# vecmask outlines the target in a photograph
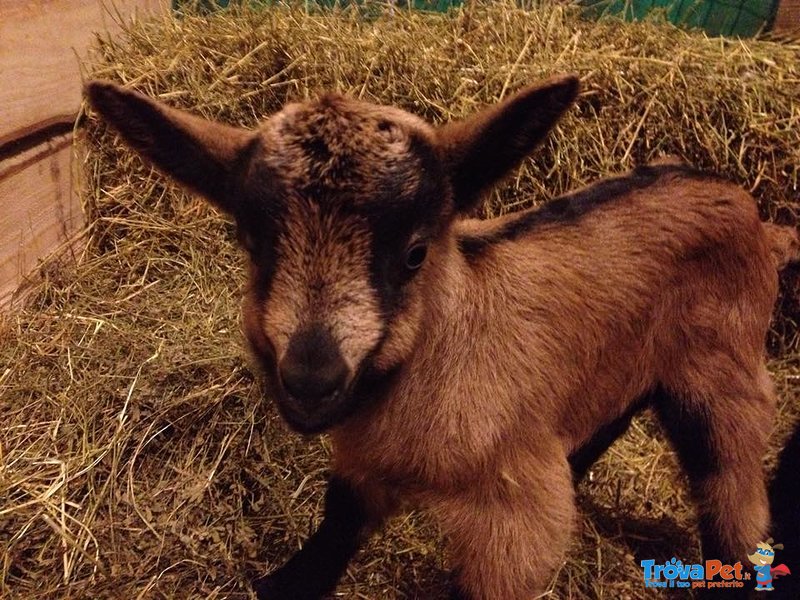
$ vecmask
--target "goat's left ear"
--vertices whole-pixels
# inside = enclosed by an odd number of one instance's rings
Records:
[[[579,92],[579,82],[577,76],[558,76],[524,89],[508,99],[464,120],[445,125],[437,131],[437,138],[452,182],[456,209],[461,212],[467,212],[474,208],[484,191],[503,177],[523,160],[547,134],[566,110],[573,102]]]
[[[207,120],[174,108],[137,92],[107,81],[93,81],[86,85],[85,92],[93,108],[117,131],[128,144],[156,167],[182,184],[201,194],[225,212],[235,213],[235,196],[230,193],[231,183],[235,172],[247,155],[246,151],[255,137],[251,131]]]

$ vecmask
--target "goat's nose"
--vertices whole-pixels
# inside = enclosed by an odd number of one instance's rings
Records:
[[[292,336],[284,356],[280,361],[278,368],[283,387],[295,399],[305,402],[316,402],[325,400],[344,387],[349,374],[349,370],[339,350],[338,346],[326,327],[319,325],[313,325],[303,329]]]

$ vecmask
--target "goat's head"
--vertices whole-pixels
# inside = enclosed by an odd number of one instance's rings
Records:
[[[472,211],[484,190],[518,164],[541,140],[575,98],[579,85],[574,77],[558,77],[529,88],[467,120],[436,128],[400,109],[374,105],[335,95],[286,107],[252,131],[203,120],[111,83],[91,82],[86,89],[92,106],[119,132],[125,141],[161,170],[202,195],[235,219],[241,243],[249,255],[251,278],[244,304],[244,331],[264,370],[268,387],[285,419],[298,431],[317,433],[342,421],[360,404],[355,384],[365,379],[380,379],[399,367],[412,350],[423,314],[420,288],[449,243],[449,226],[457,215]]]

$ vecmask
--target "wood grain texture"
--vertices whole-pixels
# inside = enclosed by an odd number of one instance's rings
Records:
[[[773,29],[774,33],[787,34],[800,34],[800,0],[781,0],[778,9]]]
[[[34,0],[27,2],[0,0],[0,186],[0,308],[8,305],[14,292],[43,257],[72,242],[84,223],[71,172],[72,143],[71,126],[77,115],[82,99],[80,62],[97,34],[118,31],[120,21],[168,10],[169,2],[164,0]]]
[[[14,292],[38,263],[39,259],[59,248],[74,242],[84,223],[83,216],[72,179],[71,162],[73,153],[72,134],[67,134],[53,139],[6,161],[0,162],[0,251],[0,306],[8,305]]]
[[[169,4],[164,0],[149,0],[117,1],[116,5],[109,0],[35,0],[23,2],[14,0],[0,0],[0,105],[3,115],[0,121],[0,146],[13,140],[54,124],[74,120],[81,102],[81,84],[79,57],[83,57],[96,32],[115,31],[119,17],[126,19],[135,14],[146,15],[165,8]]]

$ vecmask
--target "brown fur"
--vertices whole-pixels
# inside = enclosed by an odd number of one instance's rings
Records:
[[[424,287],[426,311],[421,338],[392,397],[375,410],[361,414],[334,430],[336,472],[363,485],[387,485],[435,510],[453,544],[457,563],[468,564],[462,585],[476,598],[528,598],[540,591],[561,558],[574,524],[568,456],[587,441],[598,427],[622,414],[633,401],[660,383],[682,400],[666,409],[691,415],[699,405],[705,414],[718,469],[694,485],[708,518],[720,523],[721,549],[731,558],[739,557],[766,533],[768,512],[760,465],[772,419],[774,398],[763,360],[763,343],[777,289],[776,272],[770,258],[770,244],[749,195],[728,183],[690,180],[667,175],[653,186],[593,213],[592,219],[573,227],[553,226],[535,234],[495,245],[477,264],[469,265],[452,244]],[[497,222],[464,223],[472,233],[491,234]],[[463,352],[442,353],[443,348],[467,349]],[[503,535],[496,549],[490,541]]]
[[[291,423],[330,430],[334,447],[334,473],[358,493],[374,526],[405,505],[422,506],[435,514],[448,538],[463,594],[476,599],[526,599],[543,590],[563,556],[576,522],[569,457],[586,444],[598,430],[626,413],[645,396],[653,402],[685,465],[699,504],[705,553],[721,559],[744,559],[747,550],[766,536],[769,517],[761,463],[776,401],[763,359],[764,340],[777,290],[776,268],[798,255],[796,232],[760,222],[753,199],[739,187],[671,163],[655,165],[616,180],[601,182],[544,208],[486,221],[464,219],[485,190],[529,153],[576,95],[576,80],[564,77],[533,87],[467,121],[437,129],[404,112],[332,96],[284,109],[253,134],[237,133],[209,146],[203,157],[219,174],[232,173],[227,195],[192,171],[190,145],[172,152],[187,155],[177,168],[154,148],[171,119],[184,131],[186,117],[141,96],[106,83],[94,83],[87,90],[94,105],[143,155],[235,216],[252,259],[252,279],[244,304],[244,330],[256,355],[262,360],[272,391]],[[293,333],[313,322],[331,332],[350,371],[344,396],[357,396],[358,404],[334,419],[300,412],[282,390],[276,372]],[[374,266],[381,253],[401,253],[422,238],[428,245],[424,266],[387,292],[380,283],[390,261]],[[406,219],[415,223],[394,251],[377,249]],[[279,213],[268,225],[253,227],[258,211]],[[200,124],[199,144],[210,143]],[[367,376],[379,384],[358,387]],[[150,123],[129,122],[143,113]]]

